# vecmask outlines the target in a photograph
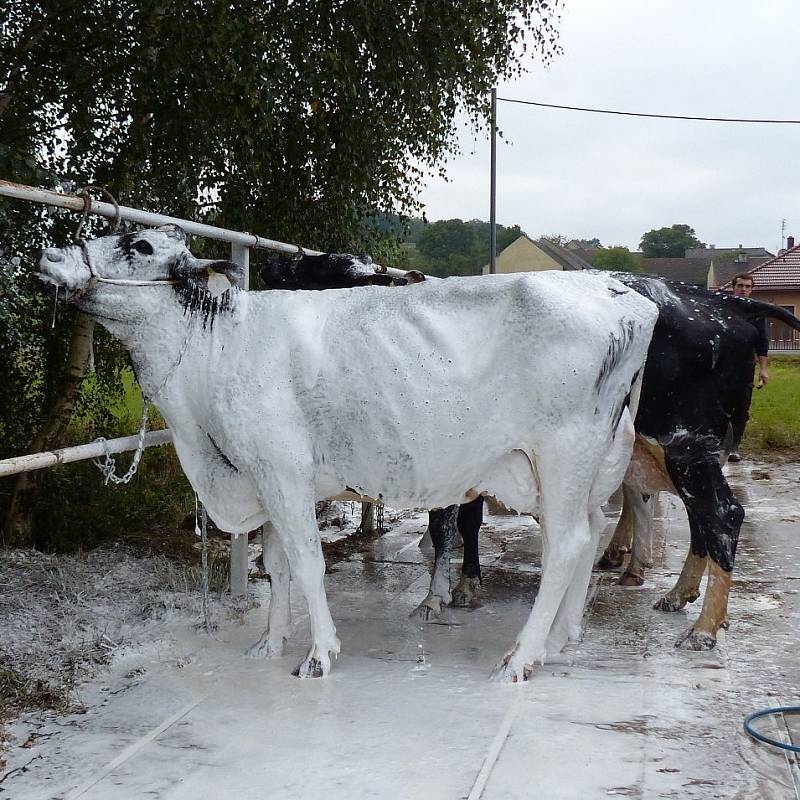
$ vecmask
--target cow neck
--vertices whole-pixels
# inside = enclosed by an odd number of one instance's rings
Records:
[[[169,393],[170,386],[181,369],[185,354],[207,338],[208,332],[200,315],[186,314],[176,300],[174,304],[166,313],[163,308],[137,323],[121,338],[128,348],[136,370],[137,377],[146,398],[158,405]]]

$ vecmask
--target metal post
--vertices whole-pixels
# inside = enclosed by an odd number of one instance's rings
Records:
[[[497,130],[496,119],[496,105],[497,99],[496,88],[492,88],[491,93],[491,114],[490,125],[491,129],[490,140],[491,144],[490,185],[490,255],[489,270],[490,274],[496,274],[496,134]]]
[[[231,595],[235,597],[246,595],[249,567],[248,534],[231,534],[230,543],[230,587]],[[250,282],[249,277],[249,248],[243,244],[233,243],[231,249],[231,260],[244,269],[244,289],[248,291]]]
[[[245,276],[243,289],[249,290],[250,286],[250,280],[249,257],[250,251],[249,247],[237,243],[233,243],[231,249],[231,261],[243,267]]]

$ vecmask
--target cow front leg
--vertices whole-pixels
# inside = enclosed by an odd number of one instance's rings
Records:
[[[470,607],[476,599],[481,583],[481,577],[478,536],[483,519],[484,497],[480,496],[474,500],[459,507],[457,522],[457,526],[463,542],[463,557],[461,577],[452,594],[452,602],[455,607]]]
[[[248,650],[247,654],[253,657],[271,658],[282,656],[291,627],[290,586],[290,569],[287,557],[271,522],[267,522],[262,528],[262,543],[264,568],[269,576],[271,586],[267,628],[260,640]]]
[[[340,644],[329,609],[324,588],[325,565],[314,510],[313,498],[299,496],[292,488],[312,484],[297,477],[289,480],[287,471],[280,473],[286,480],[279,489],[264,493],[264,506],[269,509],[274,531],[285,554],[291,577],[304,595],[309,612],[312,642],[308,653],[292,673],[300,678],[325,677],[330,672],[331,656],[340,652]]]
[[[450,581],[450,555],[456,532],[456,523],[458,512],[458,506],[452,505],[445,508],[429,510],[429,527],[435,555],[432,577],[428,595],[409,616],[413,619],[425,622],[436,620],[441,614],[442,607],[451,602]]]

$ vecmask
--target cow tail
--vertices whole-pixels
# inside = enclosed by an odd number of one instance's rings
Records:
[[[795,330],[800,331],[800,320],[794,314],[779,306],[759,300],[751,298],[739,297],[735,297],[736,302],[733,307],[740,315],[750,319],[767,317],[781,321],[793,328]]]

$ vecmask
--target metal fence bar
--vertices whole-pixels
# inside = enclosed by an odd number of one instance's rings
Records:
[[[249,568],[248,534],[239,535],[230,533],[230,555],[229,578],[231,596],[237,597],[246,596],[247,588]],[[231,247],[231,260],[243,268],[245,277],[244,289],[249,289],[249,267],[250,251],[248,247],[234,242]]]
[[[112,439],[104,442],[96,442],[39,453],[14,457],[0,461],[0,478],[16,474],[89,459],[103,457],[106,453],[115,454],[136,450],[140,436],[136,435]],[[172,441],[172,435],[169,429],[146,432],[145,437],[145,447],[164,445]]]
[[[800,350],[800,338],[790,338],[792,339],[778,340],[770,340],[769,346],[769,350],[777,352],[786,351],[796,351]]]

